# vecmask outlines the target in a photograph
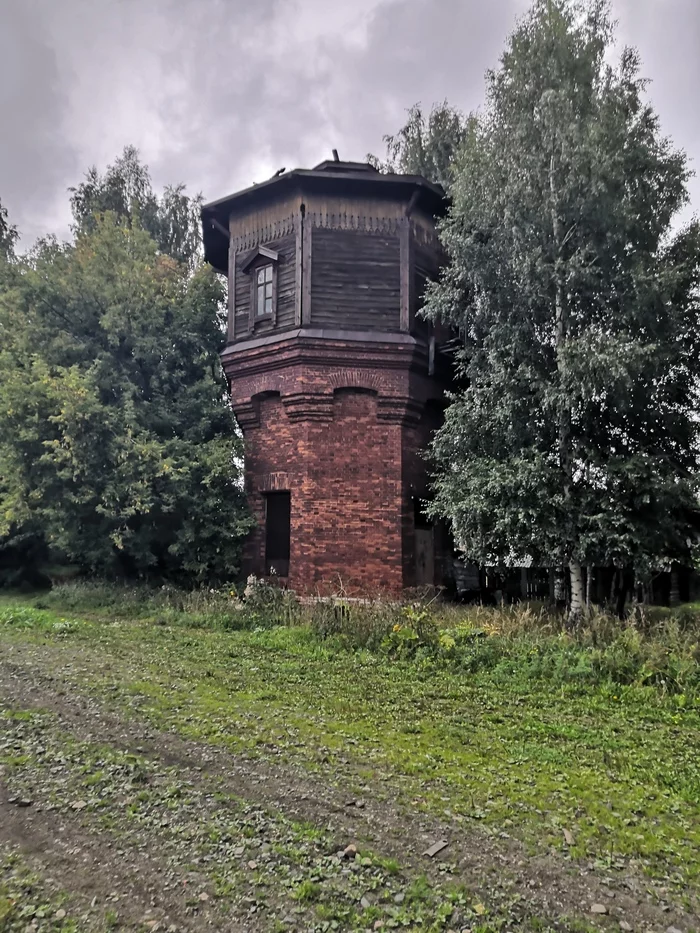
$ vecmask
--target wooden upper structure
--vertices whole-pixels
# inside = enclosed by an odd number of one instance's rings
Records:
[[[418,176],[382,174],[366,163],[327,161],[310,170],[293,170],[204,206],[202,212],[206,260],[230,279],[228,343],[300,328],[401,332],[410,333],[416,328],[416,315],[424,282],[436,274],[439,252],[433,219],[444,211],[443,190]],[[273,267],[271,312],[256,307],[256,270],[265,264]]]

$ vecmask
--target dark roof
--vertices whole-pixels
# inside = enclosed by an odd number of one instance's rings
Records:
[[[341,194],[345,196],[376,196],[409,200],[417,194],[417,204],[435,216],[441,216],[445,210],[445,196],[442,188],[429,182],[421,176],[382,173],[369,163],[347,162],[329,160],[321,163],[311,170],[295,169],[217,200],[204,204],[201,210],[205,257],[218,271],[226,273],[228,262],[228,226],[231,213],[247,208],[256,203],[260,204],[301,191],[311,191],[322,194]]]

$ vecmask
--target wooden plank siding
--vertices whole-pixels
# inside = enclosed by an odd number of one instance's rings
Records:
[[[311,274],[311,326],[344,329],[398,331],[400,327],[401,286],[400,275],[400,236],[365,231],[318,227],[313,230],[313,244]]]

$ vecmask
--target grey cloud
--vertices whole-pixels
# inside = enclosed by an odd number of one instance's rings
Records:
[[[77,155],[71,141],[65,137],[63,122],[70,88],[62,84],[50,36],[43,28],[33,3],[18,3],[0,5],[0,195],[14,222],[18,223],[27,241],[47,231],[60,212],[57,203],[66,179],[74,175],[77,169]]]
[[[400,127],[407,108],[420,99],[426,106],[445,98],[467,112],[483,102],[485,69],[496,64],[506,36],[528,0],[256,0],[68,0],[0,0],[0,51],[10,51],[0,57],[0,125],[3,135],[0,157],[0,196],[28,238],[45,229],[66,233],[69,217],[66,190],[92,162],[104,166],[127,142],[139,146],[157,185],[181,181],[212,199],[269,176],[276,168],[315,164],[337,147],[344,158],[363,158],[367,151],[382,152],[382,135]],[[700,149],[700,119],[691,100],[699,78],[700,6],[693,0],[615,0],[622,40],[639,45],[663,127],[693,157]],[[693,198],[700,205],[700,181],[693,181]]]

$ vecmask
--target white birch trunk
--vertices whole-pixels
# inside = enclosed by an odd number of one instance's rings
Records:
[[[568,621],[570,626],[574,626],[578,624],[583,616],[584,612],[584,587],[582,567],[580,563],[576,562],[572,562],[569,566],[571,587],[571,601]]]

